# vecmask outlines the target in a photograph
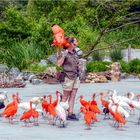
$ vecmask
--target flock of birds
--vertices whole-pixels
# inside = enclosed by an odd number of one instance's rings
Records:
[[[21,102],[21,100],[18,92],[13,94],[12,95],[12,101],[10,102],[9,100],[6,92],[1,92],[0,95],[0,103],[1,117],[8,119],[10,124],[14,124],[14,118],[20,117],[19,118],[19,120],[24,122],[24,126],[29,126],[31,123],[35,125],[39,125],[39,117],[42,116],[42,118],[47,120],[49,124],[50,124],[56,125],[57,121],[58,122],[60,127],[64,127],[66,126],[67,116],[67,111],[69,107],[68,102],[61,102],[63,94],[58,91],[56,91],[56,99],[52,100],[52,96],[51,94],[47,96],[40,96],[34,97],[28,102]],[[130,115],[135,113],[135,109],[140,110],[140,99],[139,101],[140,94],[135,95],[132,91],[123,96],[118,95],[116,91],[110,91],[112,90],[108,91],[106,95],[102,92],[98,95],[94,93],[91,98],[91,100],[86,101],[82,95],[77,98],[78,101],[79,99],[80,105],[79,112],[77,116],[81,116],[80,114],[82,113],[86,124],[88,129],[91,129],[91,125],[96,122],[98,122],[98,120],[97,116],[102,113],[104,114],[104,119],[112,119],[113,123],[113,126],[117,128],[122,127],[122,125],[126,125],[127,121],[126,120]],[[101,111],[96,100],[97,95],[98,97],[99,95],[101,106],[102,104],[103,109]],[[19,110],[23,110],[23,113],[18,115],[19,111]],[[138,124],[140,124],[140,115],[138,119]],[[6,106],[5,103],[6,99],[8,103]],[[38,105],[40,105],[40,109],[39,110]]]

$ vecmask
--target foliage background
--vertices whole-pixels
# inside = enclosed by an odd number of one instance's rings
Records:
[[[135,0],[131,1],[131,0],[124,1],[120,0],[80,0],[38,0],[0,0],[0,63],[6,63],[9,67],[16,66],[22,69],[26,69],[31,63],[37,62],[41,59],[45,59],[51,54],[56,52],[56,47],[51,47],[53,36],[51,28],[51,25],[55,23],[61,26],[65,30],[65,34],[75,36],[77,39],[80,47],[84,52],[85,54],[92,50],[100,48],[109,47],[126,48],[130,43],[133,48],[140,48],[139,38],[140,34],[140,0]],[[95,47],[93,47],[98,37],[103,29],[107,29],[105,33],[97,43]],[[102,55],[106,53],[105,49],[102,54]]]

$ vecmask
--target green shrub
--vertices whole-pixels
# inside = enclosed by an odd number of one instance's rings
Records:
[[[120,61],[121,66],[121,70],[122,72],[129,73],[129,64],[128,63],[124,61]]]
[[[111,60],[114,62],[122,60],[123,56],[123,55],[120,48],[115,48],[111,50],[109,55],[110,55]]]
[[[140,73],[140,59],[135,59],[131,60],[128,64],[129,64],[129,72],[133,73],[138,74]]]
[[[95,51],[94,53],[93,51],[92,57],[94,61],[102,61],[103,58],[99,51]]]
[[[100,72],[105,71],[109,68],[106,66],[111,64],[111,62],[105,62],[91,61],[93,62],[88,62],[87,65],[87,71],[90,72]]]
[[[33,64],[29,66],[28,67],[26,70],[26,71],[35,72],[41,72],[45,71],[47,67],[46,66],[42,66],[38,64]]]

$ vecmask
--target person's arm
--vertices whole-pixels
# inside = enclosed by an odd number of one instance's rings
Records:
[[[62,66],[62,65],[64,62],[66,56],[68,52],[68,50],[64,50],[66,51],[61,52],[60,56],[58,56],[57,61],[57,66]]]

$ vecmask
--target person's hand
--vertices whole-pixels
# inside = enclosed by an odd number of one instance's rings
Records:
[[[66,57],[68,53],[68,50],[65,50],[61,52],[63,57]]]

